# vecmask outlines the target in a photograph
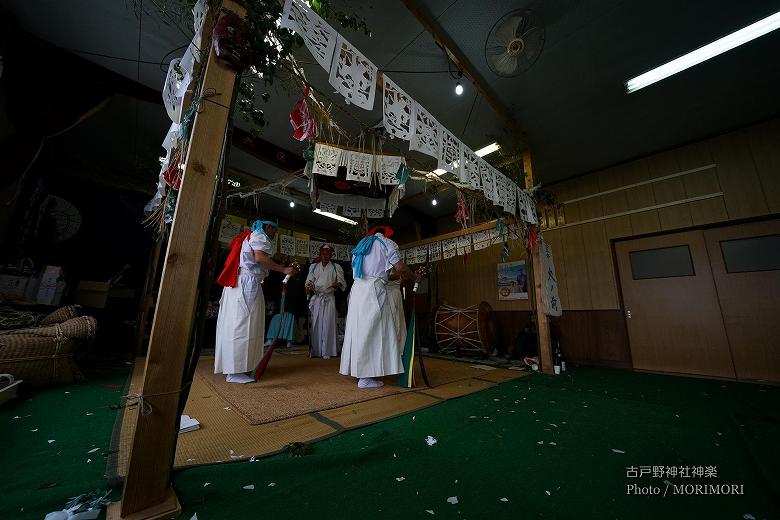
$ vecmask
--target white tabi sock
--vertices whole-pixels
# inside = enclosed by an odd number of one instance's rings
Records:
[[[254,382],[253,378],[247,374],[243,373],[239,373],[235,374],[226,374],[226,382],[231,383],[235,383],[244,384]]]
[[[370,378],[360,378],[358,381],[358,388],[364,389],[367,388],[376,388],[381,387],[385,384],[383,382]]]

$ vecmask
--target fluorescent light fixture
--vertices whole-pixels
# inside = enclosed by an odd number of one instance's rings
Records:
[[[767,17],[671,61],[636,77],[629,80],[625,83],[627,93],[631,93],[723,53],[779,28],[780,28],[780,11]]]
[[[436,168],[432,173],[438,176],[443,175],[441,174],[447,173],[447,170],[442,169],[440,168]]]
[[[500,149],[499,143],[494,142],[474,152],[478,157],[483,157],[496,151]]]
[[[336,214],[328,212],[322,211],[319,209],[314,209],[313,211],[318,214],[337,220],[353,225],[357,225],[358,222]]]

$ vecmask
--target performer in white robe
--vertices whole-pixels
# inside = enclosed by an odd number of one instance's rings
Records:
[[[310,323],[311,338],[310,357],[320,357],[327,359],[338,354],[337,349],[335,290],[339,288],[343,290],[346,286],[342,267],[331,260],[334,249],[326,244],[320,248],[319,261],[311,265],[306,281],[306,291],[311,297],[309,304],[311,324]]]
[[[354,281],[350,295],[346,324],[344,343],[341,355],[340,373],[358,378],[358,388],[372,388],[384,386],[382,382],[372,378],[403,373],[402,354],[403,345],[400,341],[395,314],[402,312],[395,298],[389,296],[387,291],[388,271],[393,267],[402,276],[418,281],[422,278],[414,272],[400,259],[398,245],[389,238],[393,232],[388,226],[376,226],[353,250],[352,262]]]
[[[296,272],[294,267],[285,267],[277,263],[271,258],[275,251],[275,236],[277,224],[275,222],[258,220],[253,224],[251,234],[244,232],[233,240],[232,247],[241,247],[237,264],[231,265],[232,252],[218,282],[224,286],[219,309],[216,333],[215,358],[215,373],[226,373],[226,381],[234,383],[248,383],[254,381],[247,373],[253,370],[261,358],[263,351],[263,339],[265,331],[265,302],[261,285],[270,270],[292,275]]]

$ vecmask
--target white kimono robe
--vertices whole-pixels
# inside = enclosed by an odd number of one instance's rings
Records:
[[[310,353],[311,357],[338,356],[337,345],[335,290],[332,285],[338,281],[341,285],[342,289],[346,287],[342,266],[331,262],[323,266],[321,262],[310,265],[306,283],[313,282],[314,286],[314,291],[309,302],[309,307],[311,314],[311,348]]]
[[[394,316],[398,339],[400,343],[400,348],[402,353],[406,342],[407,328],[404,313],[403,300],[400,280],[390,280],[387,284],[388,297],[394,300],[397,311]]]
[[[265,333],[265,303],[261,285],[264,279],[269,274],[267,270],[255,262],[254,251],[262,251],[272,256],[275,251],[275,242],[270,241],[264,233],[254,231],[248,240],[243,242],[240,257],[238,280],[236,287],[224,287],[221,299],[217,323],[215,354],[215,373],[233,374],[249,372],[255,368],[263,355],[263,341]]]
[[[364,257],[362,278],[356,278],[351,290],[340,367],[340,374],[361,378],[379,377],[404,372],[401,358],[403,345],[398,337],[396,315],[403,310],[397,308],[397,299],[388,297],[386,285],[388,280],[387,272],[400,258],[397,244],[380,233],[376,233],[377,238],[372,247],[371,252]]]

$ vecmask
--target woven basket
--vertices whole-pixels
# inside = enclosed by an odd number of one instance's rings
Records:
[[[96,329],[96,321],[93,317],[85,316],[68,320],[60,324],[12,331],[0,332],[0,373],[11,373],[18,379],[24,379],[26,387],[37,387],[74,384],[83,381],[83,375],[74,360],[74,351],[77,346],[93,341]]]
[[[39,324],[41,326],[64,322],[77,317],[81,316],[81,306],[77,305],[69,305],[56,310],[41,320]]]

